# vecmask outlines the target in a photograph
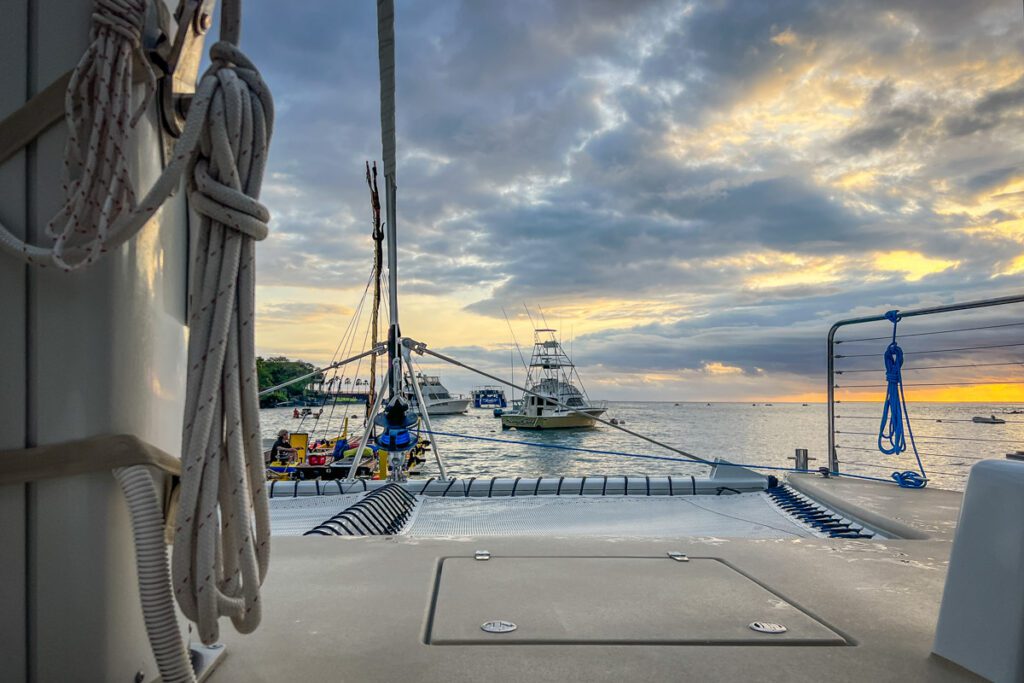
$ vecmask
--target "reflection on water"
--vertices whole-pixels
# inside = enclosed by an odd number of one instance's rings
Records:
[[[782,467],[792,466],[794,448],[807,448],[814,459],[812,468],[826,464],[827,428],[825,404],[708,404],[700,403],[611,402],[608,416],[623,420],[626,427],[704,458],[721,457],[736,462]],[[933,487],[962,490],[969,466],[979,458],[1003,458],[1008,451],[1024,450],[1024,414],[1008,414],[1012,410],[1022,410],[1021,405],[910,403],[909,408],[917,444]],[[436,439],[451,475],[462,477],[504,476],[661,475],[706,474],[704,465],[471,440],[441,435]],[[489,410],[470,410],[469,414],[433,417],[435,431],[533,443],[673,457],[673,453],[604,425],[588,430],[502,431],[500,422]],[[912,453],[896,457],[882,456],[875,445],[881,413],[881,403],[844,403],[837,405],[837,441],[843,471],[887,478],[892,470],[917,469]],[[347,413],[351,429],[361,426],[364,406],[325,407],[323,418],[293,419],[291,408],[261,410],[263,436],[271,439],[280,428],[309,432],[315,438],[337,435]],[[971,417],[994,415],[1006,420],[1006,425],[974,424]],[[436,467],[429,461],[423,476],[437,476]]]

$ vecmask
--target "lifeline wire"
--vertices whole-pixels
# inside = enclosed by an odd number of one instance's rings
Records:
[[[884,353],[887,387],[877,444],[880,452],[887,455],[898,455],[906,450],[906,439],[904,433],[904,419],[906,415],[906,427],[920,471],[920,475],[913,471],[893,472],[892,477],[902,488],[924,488],[927,483],[927,476],[917,449],[906,408],[906,404],[901,374],[904,354],[896,340],[897,326],[900,319],[898,311],[893,310],[886,313],[885,317],[893,323],[892,340]]]

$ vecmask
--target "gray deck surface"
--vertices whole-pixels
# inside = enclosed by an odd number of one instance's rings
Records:
[[[271,571],[264,592],[264,622],[255,634],[240,637],[225,621],[222,632],[228,653],[209,681],[590,681],[594,680],[903,681],[977,680],[972,675],[930,654],[960,494],[934,490],[910,491],[876,483],[800,476],[790,481],[799,490],[851,503],[840,507],[845,515],[865,520],[895,517],[896,526],[926,538],[919,540],[854,541],[816,539],[630,538],[553,537],[413,538],[274,537]],[[659,643],[615,645],[603,641],[541,644],[530,643],[482,644],[428,644],[439,572],[444,558],[471,558],[477,549],[489,550],[493,558],[653,558],[665,563],[658,572],[677,564],[682,582],[687,565],[665,558],[670,550],[723,563],[779,597],[779,608],[795,608],[853,645],[827,644],[671,644]],[[595,616],[615,620],[608,605],[623,597],[610,587],[606,561],[566,563],[580,592],[567,596],[566,582],[531,581],[509,576],[495,584],[495,610],[518,609],[514,596],[528,587],[535,589],[522,602],[520,630],[529,629],[534,613],[547,631],[591,629],[581,612],[592,601]],[[722,629],[723,613],[744,622],[768,617],[742,611],[743,602],[709,589],[716,583],[693,578],[684,613],[699,627],[706,613],[709,628]],[[447,628],[474,633],[488,592],[466,578],[473,599],[460,602],[447,596],[441,614]],[[660,620],[673,610],[662,591],[632,587],[622,595],[648,601]],[[458,581],[443,583],[443,595],[458,595]],[[556,619],[564,605],[573,605],[572,619]],[[616,629],[605,621],[592,629],[606,635]],[[460,559],[457,566],[473,568],[467,560]]]

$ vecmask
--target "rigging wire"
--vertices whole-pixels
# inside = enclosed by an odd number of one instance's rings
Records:
[[[915,355],[939,353],[1000,348],[1006,348],[1024,346],[1024,343],[1007,344],[985,345],[926,350],[905,352],[904,355]],[[873,352],[866,354],[837,354],[832,357],[835,359],[848,358],[877,357]]]
[[[373,281],[374,275],[371,268],[370,282],[367,285],[359,304],[356,316],[356,325],[353,329],[352,335],[349,341],[349,347],[354,342],[358,327],[358,320],[360,319],[365,308],[365,303],[369,288],[369,284]],[[327,423],[324,428],[324,438],[328,438],[330,430],[330,423],[337,405],[337,396],[335,395],[328,418]],[[338,434],[340,437],[341,432],[348,417],[351,404],[346,403],[344,412],[338,426]],[[367,340],[369,336],[370,328],[370,324],[368,321],[361,348],[367,348]],[[354,370],[352,379],[358,379],[359,374],[363,358],[360,358]],[[338,378],[339,386],[343,386],[345,379],[348,379],[347,374],[344,373]],[[353,387],[358,386],[353,382]]]
[[[927,457],[933,457],[958,460],[966,460],[975,461],[987,459],[992,459],[993,456],[980,456],[966,455],[944,454],[925,452],[920,452],[921,455]],[[844,445],[836,445],[837,449],[862,451],[867,452],[877,452],[876,449],[859,447]],[[884,456],[887,457],[897,457],[895,456]]]
[[[348,356],[351,349],[351,339],[354,335],[366,298],[367,293],[372,277],[372,273],[368,281],[356,310],[350,319],[332,357],[331,364],[334,364],[335,360],[344,348],[345,355]],[[307,416],[302,415],[296,430],[301,430]],[[310,432],[315,432],[319,419],[319,414],[314,419],[314,425]],[[338,378],[338,369],[335,368],[333,377]],[[347,372],[347,365],[342,372],[342,378]],[[326,396],[319,406],[322,408],[326,401]]]
[[[528,367],[513,329],[506,311],[505,311],[504,307],[501,307],[502,312],[511,335],[516,349],[520,357],[525,372],[528,371]]]
[[[924,435],[918,434],[915,436],[919,439],[947,440],[1000,443],[1019,443],[1021,439],[991,439],[971,437],[959,437],[932,435]],[[835,433],[838,434],[863,435],[874,436],[874,433],[836,430]]]
[[[919,454],[926,457],[936,457],[960,459],[985,459],[987,456],[963,456],[952,454],[935,453],[931,452],[921,451]],[[836,444],[835,448],[845,450],[852,450],[876,453],[877,449],[862,447],[858,446],[840,445]],[[899,456],[883,454],[883,457],[897,457]]]
[[[922,386],[972,386],[982,384],[1024,384],[1024,380],[985,380],[981,379],[976,381],[954,382],[918,383],[906,383],[902,385],[911,387]],[[866,384],[844,385],[835,384],[833,388],[840,389],[863,388],[876,388],[889,386],[886,384]]]
[[[891,465],[882,465],[857,461],[843,461],[843,464],[850,465],[858,465],[858,466],[888,470],[891,469]],[[962,476],[963,472],[953,472],[937,470],[931,470],[932,474],[937,474],[949,476]],[[921,488],[919,487],[909,487],[911,488]],[[907,487],[901,487],[904,488],[909,488]]]
[[[943,365],[904,367],[902,372],[935,369],[973,368],[980,367],[1017,366],[1024,366],[1024,361],[1017,361],[1013,362],[979,363]],[[841,370],[834,371],[834,374],[842,374],[872,372],[878,372],[877,368],[867,368],[863,369]]]
[[[993,329],[1024,325],[1024,322],[1008,323],[974,327],[959,328],[955,328],[944,330],[902,334],[901,337],[905,338],[910,337],[925,336],[966,331],[971,331]],[[860,338],[834,341],[833,344],[850,343],[856,342],[886,340],[889,336],[879,336],[881,337]]]
[[[919,417],[914,419],[919,422],[924,421],[943,423],[973,423],[973,419],[949,418],[921,418]],[[869,419],[874,421],[879,419],[875,416],[849,415],[836,415],[836,419],[860,419],[865,420]],[[1005,420],[1005,424],[1024,424],[1024,421],[1018,420]]]

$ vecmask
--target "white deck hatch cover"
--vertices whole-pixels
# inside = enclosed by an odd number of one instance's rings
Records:
[[[847,645],[846,640],[827,626],[727,564],[715,558],[692,558],[686,563],[676,562],[663,555],[656,557],[495,557],[480,563],[469,557],[445,558],[441,564],[425,640],[431,645],[512,644],[724,645]],[[483,623],[501,621],[517,624],[517,629],[502,633],[488,633],[480,628]],[[758,633],[749,627],[754,621],[785,625],[782,633]]]

